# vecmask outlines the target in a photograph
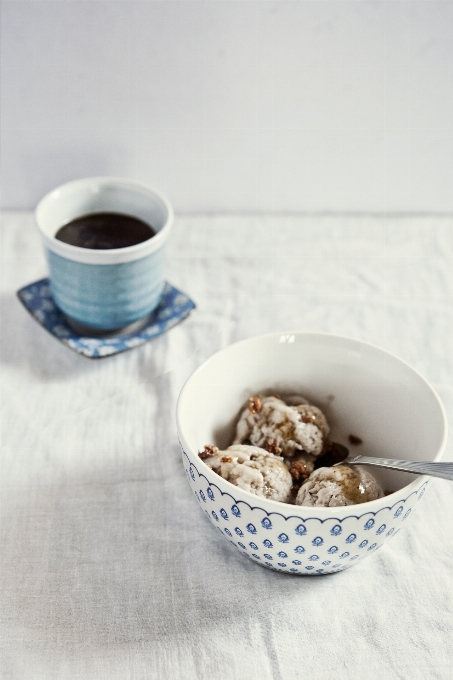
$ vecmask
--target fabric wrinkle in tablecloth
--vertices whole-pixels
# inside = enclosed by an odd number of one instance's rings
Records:
[[[436,479],[408,526],[374,556],[339,574],[314,578],[294,577],[266,570],[242,556],[215,531],[192,497],[181,462],[173,412],[179,392],[189,373],[216,350],[242,338],[277,330],[329,331],[372,342],[408,361],[434,385],[450,415],[453,411],[453,222],[446,218],[376,218],[333,216],[194,216],[177,218],[168,256],[167,279],[194,297],[198,310],[178,327],[140,349],[95,364],[68,351],[32,322],[13,296],[19,287],[46,274],[29,212],[4,214],[1,381],[3,421],[1,512],[2,643],[1,678],[17,680],[113,679],[282,680],[293,678],[448,679],[453,665],[453,534],[453,484]],[[451,439],[443,459],[453,460]]]

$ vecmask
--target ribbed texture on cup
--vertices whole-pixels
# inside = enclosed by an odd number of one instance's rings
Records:
[[[112,330],[121,328],[142,318],[153,311],[159,303],[164,284],[163,273],[165,247],[148,256],[135,261],[108,265],[85,264],[64,258],[47,249],[46,254],[50,270],[52,294],[57,305],[64,313],[79,323],[101,330]]]

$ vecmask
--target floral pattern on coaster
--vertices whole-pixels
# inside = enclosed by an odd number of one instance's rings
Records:
[[[138,347],[168,330],[187,317],[196,306],[194,302],[185,294],[166,281],[161,301],[149,320],[146,326],[128,335],[101,337],[88,337],[80,335],[68,325],[63,314],[56,305],[52,297],[48,278],[46,278],[28,285],[21,289],[17,293],[19,299],[35,320],[57,339],[74,351],[88,358],[95,359],[114,355]]]

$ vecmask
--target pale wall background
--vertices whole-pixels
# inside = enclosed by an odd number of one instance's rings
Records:
[[[105,174],[124,176],[152,184],[166,193],[179,211],[366,211],[453,212],[453,2],[268,1],[222,1],[4,0],[2,7],[1,96],[1,185],[3,207],[33,207],[44,192],[62,182],[76,177]]]

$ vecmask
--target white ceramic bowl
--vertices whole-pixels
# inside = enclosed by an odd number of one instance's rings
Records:
[[[229,483],[212,471],[197,455],[206,444],[215,444],[222,449],[231,444],[239,411],[250,396],[263,391],[300,393],[324,411],[331,426],[330,438],[349,447],[353,453],[410,460],[439,460],[446,442],[447,427],[444,409],[434,390],[414,369],[393,355],[363,342],[327,334],[291,333],[259,336],[232,345],[212,356],[192,374],[182,389],[177,406],[177,424],[186,474],[194,495],[207,516],[222,535],[241,552],[261,565],[281,571],[308,575],[332,573],[352,566],[381,547],[388,539],[396,534],[414,512],[430,481],[429,477],[368,467],[390,495],[359,505],[330,508],[296,506],[260,498]],[[347,439],[351,433],[363,439],[361,447],[351,447]]]

